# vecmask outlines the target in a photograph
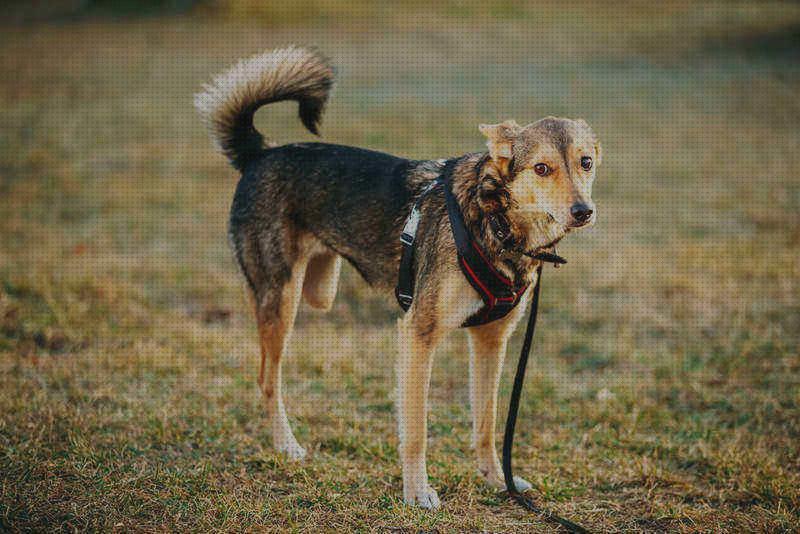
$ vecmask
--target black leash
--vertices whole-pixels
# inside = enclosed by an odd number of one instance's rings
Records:
[[[529,317],[523,344],[520,354],[512,390],[505,430],[502,455],[502,466],[506,485],[509,496],[526,509],[541,516],[543,520],[562,526],[569,532],[581,534],[589,532],[586,528],[555,514],[551,511],[540,507],[531,499],[517,491],[513,478],[511,458],[516,421],[526,369],[536,324],[538,309],[543,264],[541,262],[537,268],[537,280],[534,287]],[[540,258],[545,261],[553,261],[552,258]],[[566,263],[559,257],[562,261],[557,263]]]

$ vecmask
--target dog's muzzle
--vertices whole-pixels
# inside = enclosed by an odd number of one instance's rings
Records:
[[[569,226],[575,228],[583,227],[591,222],[594,211],[590,206],[584,203],[575,203],[570,210],[570,215],[571,221]]]

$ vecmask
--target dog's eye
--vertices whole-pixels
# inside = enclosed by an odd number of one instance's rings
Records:
[[[534,166],[534,170],[538,176],[545,176],[549,174],[550,174],[551,170],[548,165],[547,165],[543,163],[539,163]]]
[[[593,163],[592,158],[587,156],[581,158],[581,165],[583,169],[587,171],[591,170]]]

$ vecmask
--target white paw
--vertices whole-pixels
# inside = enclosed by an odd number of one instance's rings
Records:
[[[282,454],[286,456],[290,460],[301,460],[305,457],[307,453],[305,449],[298,444],[296,440],[293,440],[283,444],[276,444],[275,448]]]
[[[441,503],[437,493],[434,489],[428,486],[425,489],[419,490],[404,498],[404,502],[409,505],[415,505],[425,509],[435,509],[439,507]]]
[[[484,470],[479,470],[479,473],[489,485],[497,489],[502,490],[506,489],[505,479],[503,473],[499,472],[489,475]],[[529,482],[522,478],[514,475],[513,479],[517,491],[521,493],[533,487]]]
[[[532,488],[532,485],[526,480],[517,476],[513,477],[514,484],[518,492],[522,493]]]

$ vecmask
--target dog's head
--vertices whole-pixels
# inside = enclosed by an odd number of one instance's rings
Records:
[[[559,238],[570,230],[591,226],[596,220],[596,208],[591,196],[596,167],[601,163],[601,151],[598,139],[585,121],[548,117],[523,127],[512,121],[491,125],[480,125],[479,129],[488,139],[487,143],[491,163],[510,194],[512,206],[509,215],[526,222],[529,228],[536,227],[540,232],[546,225],[549,236]]]

